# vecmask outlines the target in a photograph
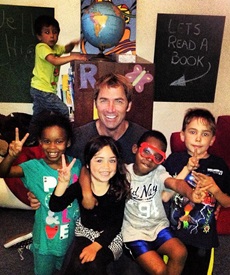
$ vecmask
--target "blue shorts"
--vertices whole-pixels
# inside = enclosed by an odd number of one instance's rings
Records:
[[[156,240],[152,241],[136,240],[138,241],[126,242],[124,244],[126,248],[127,248],[134,259],[147,252],[153,250],[155,251],[162,245],[167,241],[174,237],[173,233],[169,227],[160,231],[157,236]]]

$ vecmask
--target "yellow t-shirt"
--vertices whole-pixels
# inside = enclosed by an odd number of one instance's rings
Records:
[[[60,70],[60,66],[55,66],[46,60],[46,56],[50,54],[52,54],[56,56],[61,56],[65,51],[65,46],[55,45],[53,49],[48,46],[47,44],[43,43],[39,43],[36,45],[35,52],[35,66],[33,70],[33,76],[31,82],[31,87],[35,88],[44,92],[57,93],[57,84]]]

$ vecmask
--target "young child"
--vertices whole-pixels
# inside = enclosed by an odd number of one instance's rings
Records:
[[[122,163],[120,153],[114,141],[111,137],[103,136],[99,136],[90,140],[87,144],[84,151],[85,163],[90,175],[90,183],[92,192],[98,202],[98,206],[95,206],[93,210],[87,210],[80,205],[80,212],[81,218],[77,221],[75,231],[75,243],[71,253],[70,261],[65,264],[64,274],[89,274],[102,275],[107,274],[106,269],[107,265],[112,261],[118,259],[122,252],[122,239],[120,234],[124,211],[126,197],[129,193],[129,183],[126,178],[126,170],[124,164]],[[71,203],[77,199],[82,202],[82,191],[79,183],[68,186],[70,178],[70,172],[73,162],[67,167],[63,157],[63,168],[59,170],[59,179],[58,184],[51,197],[50,202],[50,209],[53,211],[60,211],[64,209]]]
[[[41,112],[45,110],[52,111],[59,113],[67,117],[69,116],[69,111],[67,106],[57,95],[57,86],[60,68],[60,66],[74,60],[86,60],[85,56],[78,54],[65,56],[61,56],[62,54],[71,52],[75,46],[79,44],[79,41],[73,41],[64,46],[57,44],[60,29],[58,21],[54,18],[46,15],[42,15],[35,20],[34,29],[39,42],[36,46],[35,51],[35,66],[33,70],[33,76],[31,82],[31,88],[30,93],[33,99],[33,115],[29,132],[31,132],[36,127],[35,122]],[[34,136],[30,136],[30,140],[34,139]]]
[[[183,180],[172,178],[162,165],[166,157],[165,154],[167,143],[165,136],[160,132],[154,130],[146,132],[142,135],[137,144],[133,145],[133,152],[135,155],[135,163],[126,166],[130,175],[129,181],[131,182],[131,199],[127,200],[125,208],[122,230],[123,239],[125,246],[139,265],[149,274],[181,274],[187,255],[186,249],[182,243],[174,236],[169,227],[169,223],[164,208],[161,197],[162,191],[169,191],[171,189],[187,196],[191,199],[200,202],[199,193],[194,192]],[[168,255],[168,262],[166,265],[162,259],[162,255]]]
[[[62,154],[65,154],[66,148],[70,145],[72,133],[72,127],[69,119],[60,115],[52,114],[42,119],[38,126],[39,130],[39,142],[44,152],[44,158],[40,159],[33,159],[16,166],[12,165],[14,161],[20,153],[28,134],[20,141],[18,128],[15,131],[15,140],[9,146],[9,153],[0,164],[0,177],[20,177],[27,188],[36,195],[40,202],[40,206],[35,215],[35,220],[33,230],[33,241],[31,248],[34,255],[34,273],[37,275],[51,275],[57,269],[61,269],[65,254],[74,237],[74,229],[76,220],[79,216],[79,208],[76,200],[61,212],[55,213],[49,209],[49,199],[57,183],[58,173],[57,169],[62,168]],[[81,167],[81,162],[77,160],[71,170],[70,183],[77,180]],[[64,156],[67,163],[71,162],[72,157]]]
[[[227,166],[222,159],[208,153],[209,146],[212,146],[215,140],[215,118],[208,110],[199,108],[189,109],[185,115],[183,122],[181,134],[181,139],[185,144],[188,151],[173,153],[169,156],[164,164],[165,168],[171,175],[176,176],[182,169],[185,173],[185,179],[190,186],[194,187],[196,184],[191,172],[194,168],[198,172],[211,176],[223,192],[229,193],[229,188],[228,186],[230,181],[229,170]],[[171,227],[176,235],[186,246],[188,254],[184,269],[182,274],[187,275],[202,275],[207,274],[210,260],[211,249],[218,246],[218,238],[216,228],[216,223],[214,213],[217,205],[215,197],[209,194],[203,202],[199,204],[194,204],[186,197],[177,194],[172,200],[170,210],[170,219]]]

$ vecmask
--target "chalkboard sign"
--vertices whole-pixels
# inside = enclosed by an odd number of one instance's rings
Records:
[[[223,33],[225,20],[224,16],[181,15],[176,14],[158,14],[154,62],[156,70],[155,73],[155,88],[154,101],[184,102],[214,102],[216,84]]]
[[[45,14],[54,16],[54,9],[52,8],[31,7],[7,5],[0,5],[0,79],[0,102],[21,102],[26,103],[31,102],[30,91],[30,84],[34,62],[34,54],[36,43],[38,42],[33,30],[34,20],[40,15]]]

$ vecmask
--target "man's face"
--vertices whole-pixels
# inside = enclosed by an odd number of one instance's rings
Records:
[[[120,86],[116,87],[109,87],[105,86],[100,89],[96,102],[95,101],[98,112],[99,119],[102,125],[108,129],[109,130],[114,130],[118,129],[121,124],[125,121],[126,113],[130,110],[131,106],[131,102],[129,103],[125,94],[124,88]]]

